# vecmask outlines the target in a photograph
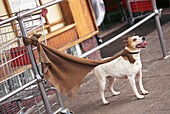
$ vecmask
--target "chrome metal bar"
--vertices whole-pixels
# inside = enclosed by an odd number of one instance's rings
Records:
[[[5,67],[1,68],[3,69],[4,77],[6,80],[6,74]],[[0,53],[1,59],[1,64],[5,63],[3,61],[2,53]]]
[[[156,14],[155,17],[156,24],[159,37],[160,42],[163,55],[163,57],[166,57],[167,56],[167,52],[166,47],[164,41],[163,33],[162,30],[159,17],[159,12],[157,8],[155,0],[151,0],[152,2],[153,9]]]
[[[55,92],[57,97],[62,110],[64,110],[64,107],[59,93],[56,89],[57,88],[51,87],[52,91],[53,89],[54,91]]]
[[[13,16],[13,17],[6,19],[2,21],[0,21],[0,25],[2,25],[10,22],[17,19],[17,16]]]
[[[0,102],[2,102],[7,99],[19,92],[24,89],[28,87],[38,81],[36,80],[38,79],[35,79],[30,82],[24,85],[12,92],[1,98],[0,97]]]
[[[32,48],[30,44],[28,47],[27,45],[27,48],[30,59],[33,69],[35,75],[38,81],[38,85],[40,90],[43,102],[46,110],[47,114],[52,114],[52,113],[48,99],[46,95],[45,90],[42,83],[40,74],[38,68],[37,63],[36,65],[36,61],[32,50]],[[22,18],[18,18],[19,25],[22,33],[23,38],[24,37],[28,37],[28,35],[24,25],[23,18],[21,17]],[[19,13],[18,15],[20,15]]]
[[[27,32],[29,33],[33,31],[42,26],[42,24],[40,24],[36,26],[28,31]]]
[[[46,35],[44,34],[42,35],[44,35],[44,39],[46,46],[47,44]],[[43,26],[43,18],[41,14],[40,13],[41,19],[41,23]],[[45,32],[44,25],[43,27],[42,25],[43,33],[46,33]]]
[[[64,1],[65,0],[55,0],[51,2],[49,2],[43,5],[38,7],[25,12],[23,12],[22,16],[23,14],[23,16],[26,15],[30,14],[37,11],[42,9],[53,5],[60,2]]]
[[[85,57],[90,54],[102,48],[116,40],[126,34],[131,31],[145,22],[154,16],[155,16],[156,13],[155,12],[151,14],[142,20],[137,23],[126,30],[118,35],[109,40],[95,48],[85,53],[78,57],[84,58],[82,57]]]
[[[129,0],[129,2],[135,2],[146,1],[151,1],[149,0]]]
[[[6,59],[6,62],[1,65],[0,64],[0,68],[8,64],[9,63],[10,63],[15,60],[23,56],[27,53],[29,53],[27,52],[25,53],[24,53],[16,57],[15,58],[8,61]]]
[[[134,17],[134,20],[145,17],[153,13],[151,12],[146,14],[145,14]]]
[[[38,103],[35,97],[34,98],[34,99],[37,109],[39,113],[40,114],[41,114],[41,112],[39,108]]]
[[[134,23],[134,20],[132,11],[131,7],[130,0],[126,0],[126,2],[129,14],[130,18],[130,20],[129,18],[130,23]]]
[[[31,67],[29,68],[27,68],[27,69],[20,72],[16,74],[11,77],[7,78],[5,77],[5,80],[0,81],[0,84],[3,83],[7,82],[6,81],[11,79],[27,71],[33,68]],[[7,75],[3,75],[5,76]]]
[[[19,16],[24,16],[32,13],[42,9],[53,5],[62,1],[64,0],[55,0],[51,2],[49,2],[43,5],[38,7],[24,12],[19,15],[14,16],[5,20],[1,21],[0,20],[0,25],[2,25],[6,23],[8,23],[12,21],[17,19],[18,17]]]

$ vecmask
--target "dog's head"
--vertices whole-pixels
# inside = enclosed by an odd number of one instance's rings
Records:
[[[125,40],[123,42],[123,46],[129,50],[130,51],[136,51],[134,50],[140,51],[141,49],[146,47],[147,43],[145,38],[144,37],[136,36],[138,35],[130,37],[129,37]]]

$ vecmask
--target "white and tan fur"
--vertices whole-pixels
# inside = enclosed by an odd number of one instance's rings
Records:
[[[106,79],[109,79],[109,89],[113,95],[117,95],[121,93],[113,90],[113,85],[117,77],[118,78],[127,78],[129,81],[134,93],[138,99],[143,99],[145,94],[148,94],[148,91],[145,90],[142,83],[142,65],[140,57],[140,54],[141,49],[145,47],[146,46],[141,44],[145,41],[145,38],[143,37],[137,36],[133,36],[131,37],[124,41],[125,50],[127,50],[130,52],[138,52],[140,53],[135,54],[132,54],[132,55],[135,60],[135,62],[134,63],[130,63],[127,59],[122,56],[119,57],[115,59],[110,62],[104,64],[98,65],[100,66],[95,67],[94,72],[99,82],[100,90],[101,97],[104,104],[109,104],[109,101],[106,100],[104,94],[106,82]],[[144,95],[140,95],[138,92],[135,81],[135,79],[136,75],[139,82],[139,85],[140,89]]]

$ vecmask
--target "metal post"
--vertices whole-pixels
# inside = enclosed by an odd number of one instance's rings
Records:
[[[130,1],[128,0],[126,1],[129,14],[130,17],[129,20],[130,25],[133,25],[134,24],[134,20],[132,11],[130,3]]]
[[[48,103],[48,99],[45,92],[41,79],[41,76],[40,76],[38,68],[36,62],[32,49],[30,45],[28,47],[27,45],[27,50],[29,55],[32,66],[34,70],[33,69],[35,76],[35,78],[39,79],[38,80],[37,82],[40,90],[43,101],[47,114],[52,114],[52,113],[49,102]],[[22,12],[17,15],[18,16],[18,20],[19,24],[22,34],[23,37],[28,37],[28,35],[25,28],[23,20],[23,16]]]
[[[55,92],[58,99],[60,105],[63,111],[64,109],[64,107],[59,93],[55,88],[51,87],[51,90],[52,88]]]
[[[156,14],[155,15],[155,19],[158,33],[161,46],[163,55],[163,57],[166,57],[167,55],[166,46],[165,46],[163,34],[160,22],[159,17],[159,12],[157,8],[155,0],[151,0],[152,2],[153,9]]]
[[[123,15],[125,21],[128,21],[127,15],[124,7],[122,2],[120,2],[120,7],[122,11]]]

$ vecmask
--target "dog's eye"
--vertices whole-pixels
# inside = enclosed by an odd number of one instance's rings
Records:
[[[133,41],[136,41],[138,39],[133,39]]]

